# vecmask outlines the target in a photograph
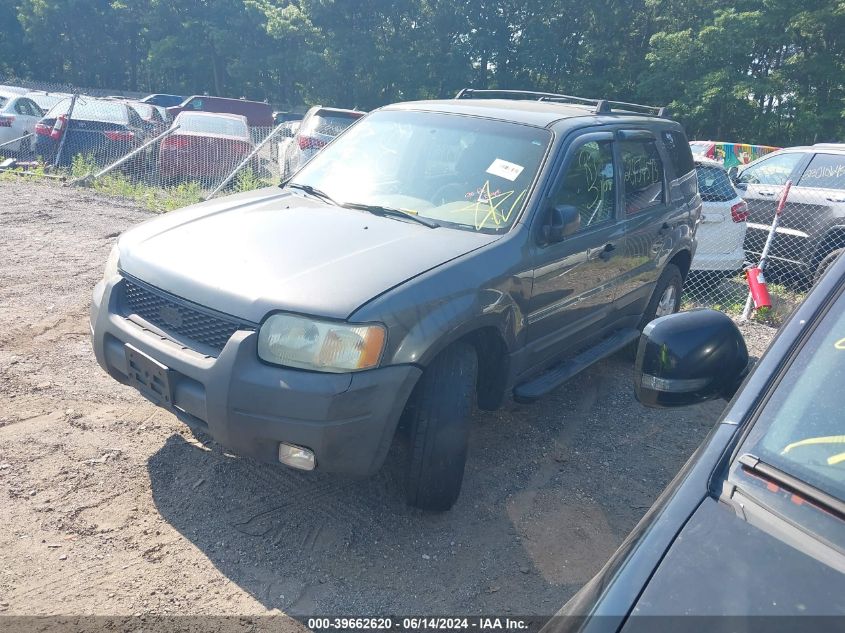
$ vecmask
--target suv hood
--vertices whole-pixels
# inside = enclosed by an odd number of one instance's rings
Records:
[[[149,221],[125,233],[120,240],[120,270],[172,294],[222,312],[257,323],[273,310],[285,310],[345,320],[360,305],[413,277],[493,241],[500,236],[443,228],[431,229],[413,222],[381,217],[364,212],[341,208],[272,187],[196,205]]]

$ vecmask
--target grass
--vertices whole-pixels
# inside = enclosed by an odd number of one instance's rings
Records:
[[[744,274],[739,274],[732,277],[721,279],[698,278],[691,276],[686,285],[682,301],[681,309],[686,310],[702,307],[718,310],[735,317],[740,316],[744,309],[748,294],[748,287]],[[807,294],[794,284],[774,283],[769,282],[767,286],[772,302],[772,307],[752,311],[751,320],[776,327],[781,325]]]
[[[140,179],[132,178],[117,170],[87,182],[83,180],[100,169],[93,156],[80,154],[73,157],[69,170],[69,175],[72,180],[77,180],[101,194],[132,201],[152,211],[165,212],[174,210],[200,202],[204,199],[204,192],[200,184],[194,181],[186,181],[173,186],[162,186],[149,184]],[[266,182],[255,174],[251,168],[247,167],[238,173],[230,186],[234,192],[245,192],[266,186]]]

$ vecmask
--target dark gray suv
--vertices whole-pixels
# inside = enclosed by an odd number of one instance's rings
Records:
[[[629,346],[652,317],[676,311],[694,250],[700,203],[692,157],[682,127],[652,108],[539,93],[465,90],[452,100],[393,104],[373,112],[354,124],[283,185],[199,204],[140,225],[121,236],[93,293],[91,322],[96,360],[113,376],[239,454],[303,469],[366,476],[379,470],[399,428],[408,439],[407,500],[431,511],[451,508],[461,489],[472,407],[493,411],[511,392],[518,401],[531,401],[554,389],[588,364]]]

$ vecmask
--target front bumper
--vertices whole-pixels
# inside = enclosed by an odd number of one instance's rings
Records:
[[[257,355],[257,331],[236,331],[217,357],[205,355],[172,340],[156,328],[135,317],[127,318],[122,302],[121,277],[102,281],[94,288],[90,314],[93,347],[98,362],[114,379],[127,384],[128,374],[125,347],[127,343],[171,369],[172,406],[167,408],[192,427],[201,429],[233,452],[267,462],[278,463],[278,444],[283,442],[308,448],[315,453],[317,469],[360,477],[371,475],[381,467],[390,446],[402,410],[421,372],[420,368],[410,365],[391,366],[356,373],[334,374],[303,371],[272,366],[261,362]]]

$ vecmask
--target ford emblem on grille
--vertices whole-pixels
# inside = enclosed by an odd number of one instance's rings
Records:
[[[178,308],[170,305],[164,305],[159,308],[158,312],[162,321],[171,327],[178,328],[182,326],[183,322],[182,316]]]

